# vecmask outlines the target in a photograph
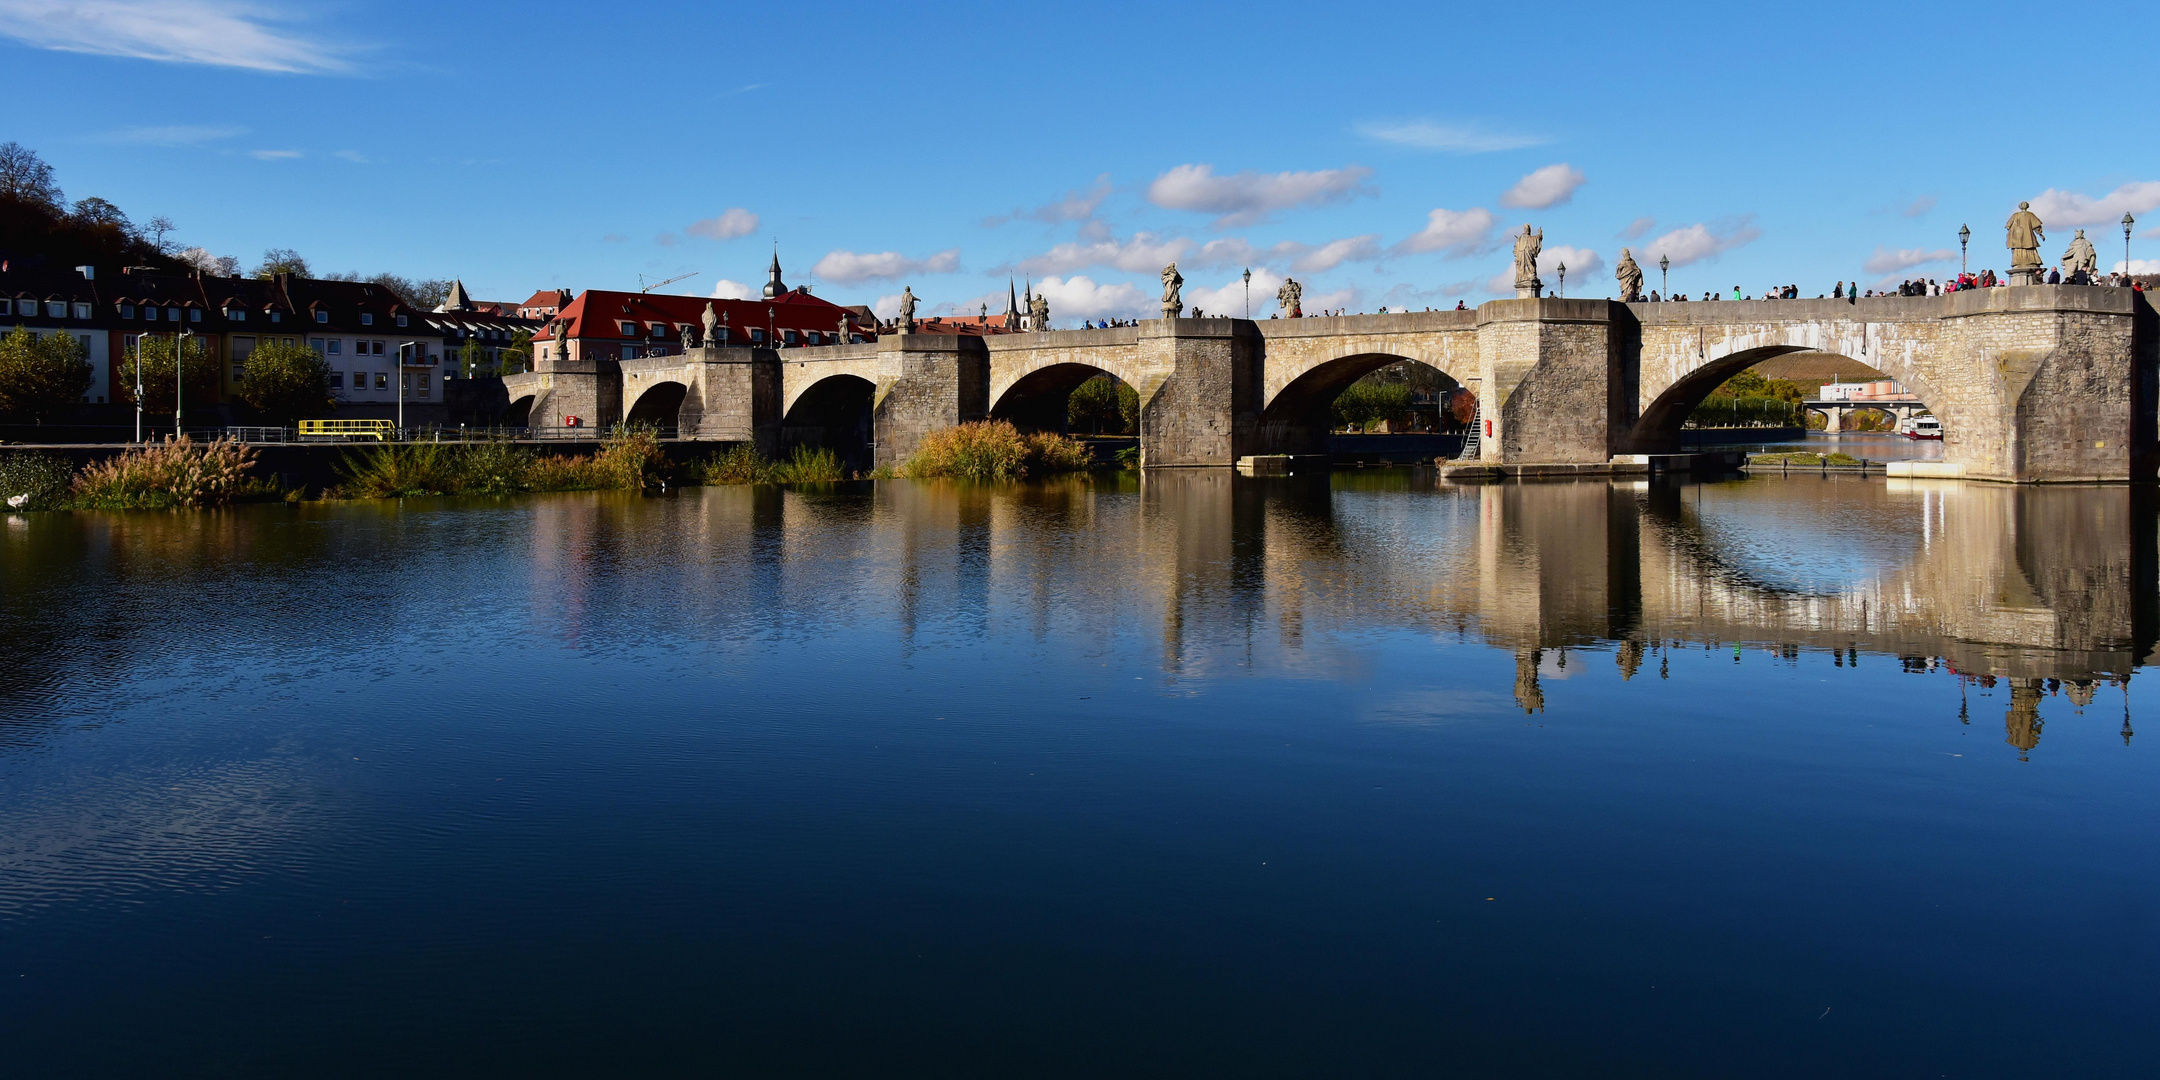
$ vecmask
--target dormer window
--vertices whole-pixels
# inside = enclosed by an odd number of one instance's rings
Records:
[[[65,301],[47,301],[46,306],[47,317],[55,319],[61,319],[66,317],[67,305]]]
[[[372,326],[374,319],[373,313],[363,313],[359,316],[361,325],[366,326]]]
[[[765,340],[765,331],[761,328],[750,328],[749,335],[752,342],[762,344]]]
[[[176,323],[181,321],[182,317],[180,308],[176,307],[171,307],[166,309],[167,321]]]
[[[127,303],[123,303],[118,305],[120,317],[126,319],[131,319],[135,317],[135,306]]]
[[[405,328],[408,324],[408,316],[400,314],[395,317],[395,325],[400,328]]]
[[[329,320],[328,313],[322,310],[318,310],[314,312],[314,321],[318,324],[327,324]]]
[[[651,336],[655,339],[663,339],[669,336],[668,324],[655,322],[651,327]]]
[[[245,322],[247,314],[246,309],[236,308],[229,308],[226,313],[228,320],[235,322]]]
[[[269,311],[269,321],[274,324],[281,322],[281,313],[277,311]]]
[[[634,322],[626,321],[620,321],[620,326],[621,334],[626,337],[633,337],[638,336],[638,330],[637,326]]]
[[[202,309],[194,308],[188,308],[188,319],[190,322],[201,323],[203,314]]]
[[[16,309],[19,314],[35,316],[38,310],[37,301],[26,299],[16,301]]]
[[[90,303],[78,302],[73,305],[74,318],[78,320],[87,320],[91,318],[92,307]]]

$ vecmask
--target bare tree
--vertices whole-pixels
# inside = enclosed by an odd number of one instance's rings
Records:
[[[176,230],[176,225],[170,218],[160,215],[152,218],[143,229],[146,238],[162,253],[171,254],[178,245],[166,239],[168,234]]]
[[[287,273],[304,278],[313,276],[305,259],[297,251],[287,248],[272,248],[265,251],[262,263],[255,271],[255,277],[265,279],[272,278],[281,273]]]
[[[0,197],[43,205],[57,212],[65,206],[65,200],[54,179],[52,168],[33,151],[15,142],[0,143]]]

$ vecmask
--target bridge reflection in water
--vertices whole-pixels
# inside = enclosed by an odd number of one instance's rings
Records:
[[[2156,641],[2155,516],[2150,494],[2130,487],[2036,487],[1851,478],[1783,478],[1672,487],[1630,480],[1453,487],[1408,470],[1340,472],[1331,477],[1252,480],[1217,470],[1165,471],[1028,485],[864,484],[821,492],[715,487],[664,500],[547,499],[536,506],[536,614],[564,633],[579,633],[581,611],[618,606],[583,589],[626,587],[626,577],[583,568],[600,551],[649,564],[672,581],[635,576],[643,607],[662,595],[714,635],[761,623],[784,633],[818,634],[890,615],[902,651],[1022,632],[1047,648],[1120,634],[1159,635],[1162,672],[1171,681],[1253,670],[1341,678],[1364,667],[1358,635],[1380,629],[1476,639],[1515,654],[1514,701],[1532,713],[1545,707],[1541,678],[1607,653],[1623,678],[1666,673],[1673,649],[1708,650],[1794,661],[1804,653],[1828,654],[1835,666],[1896,662],[1909,672],[1941,672],[1985,690],[2008,685],[2007,740],[2023,752],[2040,742],[2042,698],[2059,694],[2081,709],[2146,661]]]

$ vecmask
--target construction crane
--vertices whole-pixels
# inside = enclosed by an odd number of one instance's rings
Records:
[[[644,283],[644,278],[642,274],[639,275],[641,285],[640,294],[646,293],[663,286],[695,276],[699,272],[691,272],[648,285]]]

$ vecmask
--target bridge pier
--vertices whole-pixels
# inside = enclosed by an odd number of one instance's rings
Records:
[[[1481,460],[1488,463],[1593,464],[1609,461],[1626,381],[1622,378],[1620,348],[1624,328],[1616,325],[1615,305],[1608,301],[1542,298],[1493,301],[1481,306],[1476,330],[1480,388],[1491,430],[1481,441]]]
[[[1189,466],[1234,466],[1239,456],[1254,453],[1259,413],[1255,403],[1256,363],[1260,341],[1250,322],[1225,318],[1177,318],[1141,322],[1136,342],[1137,368],[1157,373],[1135,386],[1141,400],[1140,431],[1142,467]]]
[[[879,466],[897,466],[915,452],[924,436],[936,430],[987,418],[989,411],[989,357],[982,338],[960,335],[896,334],[879,339],[876,349],[876,388],[872,402],[875,445],[874,462]]]

